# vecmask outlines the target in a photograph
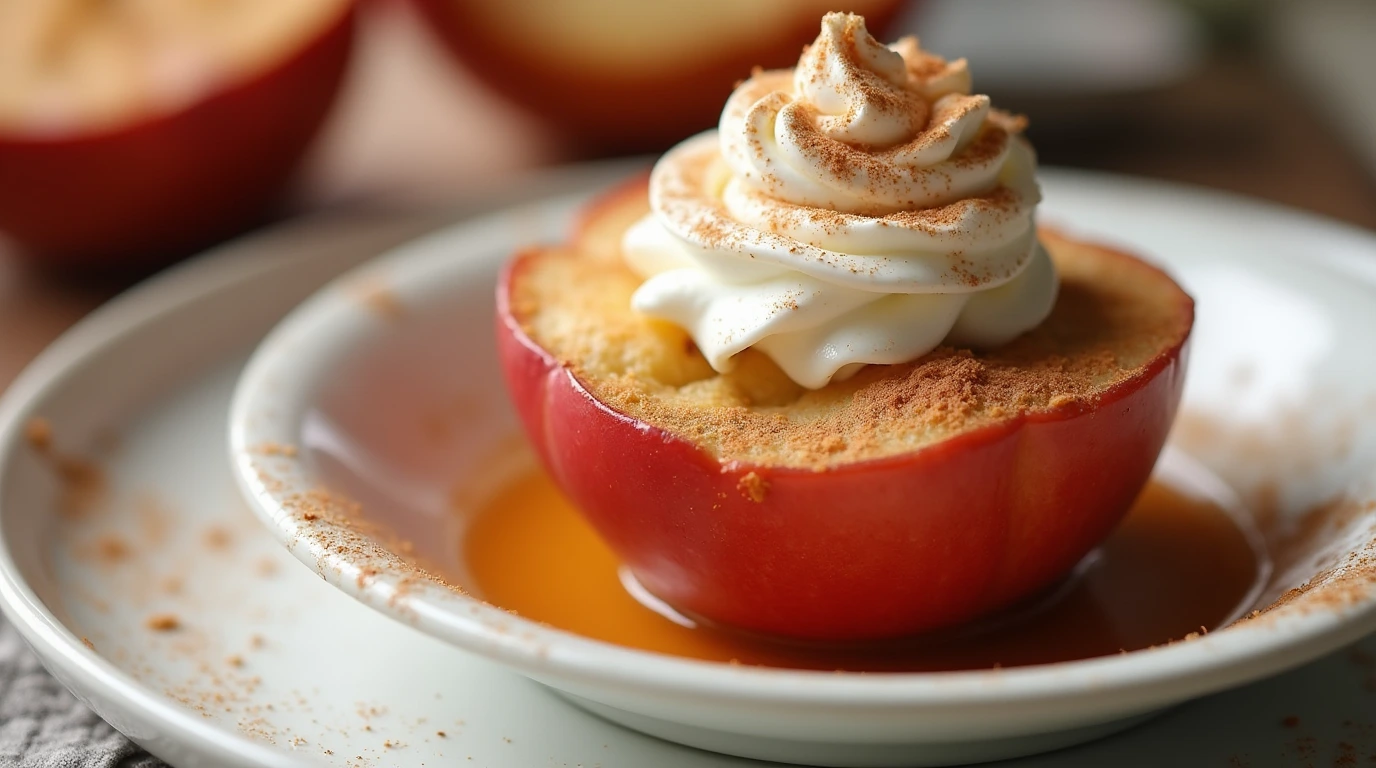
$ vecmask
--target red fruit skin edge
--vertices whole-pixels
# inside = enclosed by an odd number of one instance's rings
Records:
[[[707,46],[697,57],[671,69],[648,72],[632,69],[616,72],[584,72],[538,48],[516,51],[510,41],[522,35],[520,29],[494,30],[463,0],[411,0],[454,59],[507,99],[544,121],[574,150],[587,154],[621,154],[666,148],[689,135],[714,126],[735,83],[750,76],[753,67],[793,67],[803,45],[816,38],[821,16],[786,21],[762,34],[758,45],[728,52]],[[867,15],[869,29],[882,40],[904,5],[896,1]]]
[[[35,260],[55,265],[132,266],[155,264],[199,248],[257,223],[279,196],[332,106],[347,68],[353,44],[357,8],[350,2],[299,51],[178,111],[112,127],[97,133],[50,137],[0,133],[0,230],[17,241]]]
[[[618,412],[593,398],[576,376],[526,335],[510,309],[510,285],[531,262],[518,256],[504,271],[498,287],[498,339],[500,360],[514,404],[543,464],[571,500],[650,591],[683,612],[754,633],[821,641],[857,641],[904,636],[971,621],[1037,593],[1064,576],[1116,526],[1148,479],[1175,416],[1184,380],[1186,340],[1149,361],[1140,374],[1111,388],[1093,407],[1062,407],[967,432],[909,454],[818,471],[721,462],[686,440]],[[750,499],[742,480],[752,472],[768,486],[762,502]]]

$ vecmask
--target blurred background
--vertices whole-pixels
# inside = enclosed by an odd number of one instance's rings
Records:
[[[916,33],[931,51],[970,59],[976,87],[1004,108],[1026,113],[1041,162],[1187,182],[1253,195],[1376,229],[1376,0],[877,0],[704,0],[654,3],[637,0],[224,0],[212,3],[183,0],[7,0],[0,4],[0,389],[53,337],[101,301],[167,264],[232,237],[291,218],[343,211],[467,207],[547,166],[606,157],[652,155],[692,133],[712,126],[731,86],[755,65],[788,66],[813,36],[823,10],[864,12],[881,40]]]

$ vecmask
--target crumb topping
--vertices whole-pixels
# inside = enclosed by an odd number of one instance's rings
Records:
[[[577,249],[538,251],[539,268],[526,270],[513,287],[512,306],[526,333],[573,371],[595,396],[615,409],[694,442],[721,460],[817,469],[909,452],[968,429],[1055,408],[1090,408],[1110,387],[1142,374],[1148,362],[1184,340],[1192,320],[1191,300],[1164,274],[1125,255],[1076,242],[1046,231],[1041,237],[1063,275],[1060,297],[1050,317],[1040,326],[1002,347],[988,351],[943,347],[909,364],[865,367],[851,379],[808,391],[791,382],[766,356],[749,349],[736,356],[733,371],[715,373],[680,328],[635,314],[628,299],[640,281],[619,259],[620,227],[604,223],[585,231]],[[642,198],[600,215],[625,225],[645,210]]]

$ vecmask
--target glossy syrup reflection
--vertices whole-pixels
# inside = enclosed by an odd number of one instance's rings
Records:
[[[644,593],[544,473],[537,470],[506,485],[470,520],[460,548],[468,588],[486,600],[525,617],[592,638],[636,648],[698,659],[789,668],[862,671],[933,671],[1006,667],[1082,659],[1151,647],[1225,625],[1248,608],[1269,566],[1248,517],[1214,486],[1213,479],[1191,465],[1185,470],[1159,472],[1117,531],[1062,586],[1018,608],[977,625],[923,637],[853,648],[800,647],[752,638],[695,623]]]

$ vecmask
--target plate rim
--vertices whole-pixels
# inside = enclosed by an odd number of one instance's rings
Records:
[[[179,307],[317,256],[308,252],[293,253],[287,262],[280,252],[318,235],[320,228],[348,226],[347,222],[327,216],[315,216],[230,241],[144,280],[98,307],[59,336],[22,370],[0,397],[0,479],[23,445],[22,431],[47,393],[80,372],[81,366],[107,346],[156,323]],[[42,600],[24,577],[12,555],[6,527],[0,519],[0,610],[51,674],[88,707],[97,712],[101,709],[64,682],[73,677],[123,709],[139,713],[140,719],[166,725],[228,765],[271,768],[297,768],[303,762],[254,739],[220,728],[133,677],[85,644]]]

